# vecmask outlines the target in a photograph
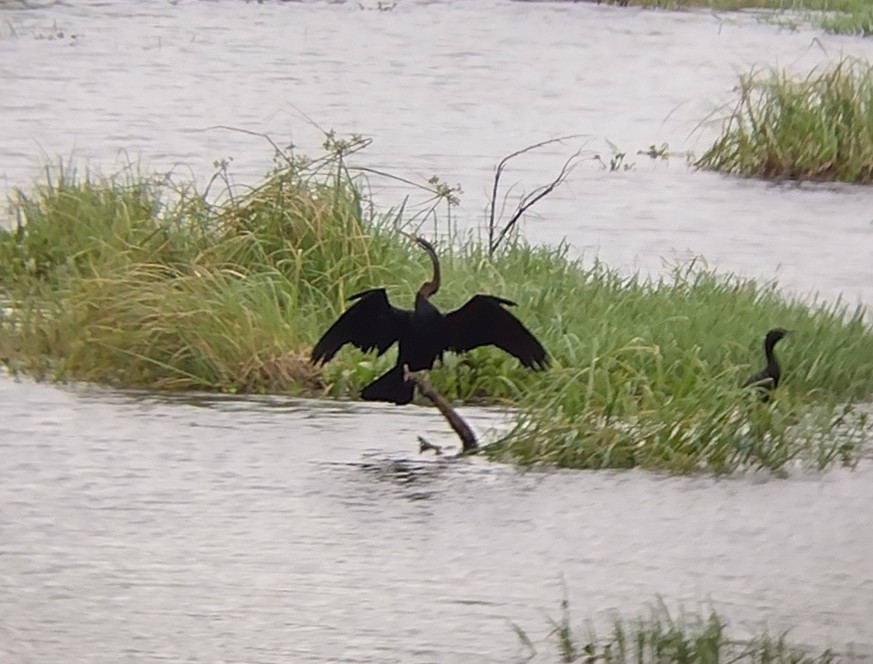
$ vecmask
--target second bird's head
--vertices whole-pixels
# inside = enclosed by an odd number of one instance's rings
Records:
[[[786,336],[792,333],[782,327],[772,329],[767,333],[765,341],[766,345],[771,347]]]

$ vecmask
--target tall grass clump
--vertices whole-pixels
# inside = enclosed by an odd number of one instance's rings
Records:
[[[88,274],[91,266],[114,260],[119,253],[127,251],[143,252],[143,256],[163,242],[160,225],[151,223],[159,205],[156,183],[150,179],[128,175],[115,178],[109,187],[106,182],[96,182],[87,174],[81,177],[74,168],[62,164],[56,169],[46,168],[45,182],[36,186],[32,192],[14,191],[11,206],[16,224],[13,231],[0,230],[4,241],[0,245],[0,278],[7,287],[13,284],[15,279],[30,277],[47,282],[60,273]]]
[[[661,601],[651,609],[648,615],[630,620],[615,616],[609,634],[599,634],[590,623],[583,629],[575,628],[571,623],[569,603],[563,600],[560,618],[549,620],[551,627],[546,652],[550,660],[568,664],[575,662],[614,664],[830,664],[841,660],[831,649],[813,653],[788,641],[785,634],[774,636],[764,632],[747,639],[737,639],[731,635],[728,624],[713,609],[706,615],[684,612],[674,617]],[[528,651],[529,661],[541,661],[540,653],[530,637],[518,626],[513,626],[521,644]]]
[[[314,389],[322,383],[305,359],[312,342],[341,310],[348,295],[376,283],[407,285],[419,256],[391,230],[393,216],[376,214],[362,197],[363,187],[344,168],[343,156],[353,145],[331,143],[324,159],[313,160],[281,154],[273,171],[257,186],[241,192],[228,189],[218,204],[186,183],[163,182],[135,175],[97,179],[62,168],[31,191],[16,191],[11,202],[17,227],[0,233],[0,287],[15,305],[3,315],[0,353],[16,368],[63,379],[81,379],[159,388],[276,391]],[[365,368],[353,374],[371,375]]]
[[[345,156],[361,144],[330,139],[324,156],[313,160],[277,152],[277,164],[258,185],[244,189],[229,187],[213,198],[187,184],[134,175],[97,179],[67,169],[11,199],[16,226],[0,235],[0,354],[10,369],[58,380],[84,380],[155,389],[197,389],[351,397],[395,362],[395,349],[378,358],[347,346],[327,366],[316,369],[307,361],[312,345],[346,307],[349,294],[384,285],[394,305],[411,308],[416,290],[431,270],[424,254],[395,231],[402,213],[378,211],[369,201],[367,182],[347,169]],[[494,251],[473,235],[437,242],[443,266],[443,286],[433,302],[447,312],[481,291],[515,300],[517,313],[554,358],[549,371],[531,372],[496,347],[480,348],[459,357],[450,353],[431,373],[432,384],[450,400],[511,405],[518,418],[507,435],[487,450],[493,458],[580,468],[633,467],[722,472],[752,467],[780,469],[797,459],[822,467],[834,461],[853,463],[867,423],[855,406],[873,393],[873,336],[862,311],[786,298],[772,286],[720,276],[702,264],[685,265],[663,279],[629,278],[603,265],[572,259],[566,247],[531,246],[515,233]],[[763,333],[778,325],[795,332],[779,347],[785,374],[775,399],[765,406],[736,386],[762,364]],[[437,203],[448,191],[435,188]]]
[[[863,61],[844,59],[832,67],[814,70],[801,80],[776,69],[764,74],[754,71],[740,76],[739,97],[723,124],[721,136],[695,164],[699,168],[759,178],[873,183],[873,66]]]
[[[865,0],[854,0],[847,10],[828,13],[821,16],[819,20],[822,26],[828,31],[839,34],[859,35],[866,37],[873,35],[873,6]]]

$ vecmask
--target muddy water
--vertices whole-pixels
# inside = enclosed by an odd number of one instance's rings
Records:
[[[739,630],[792,628],[794,641],[873,655],[873,543],[869,530],[873,480],[870,468],[788,481],[673,479],[638,473],[520,473],[474,461],[446,464],[416,457],[415,435],[450,441],[443,423],[430,410],[269,399],[174,398],[94,389],[57,388],[0,378],[0,662],[148,662],[509,661],[519,653],[509,620],[542,637],[545,611],[555,613],[565,584],[577,615],[603,619],[611,609],[633,614],[660,593],[670,605],[712,601]],[[628,270],[660,271],[663,262],[702,253],[714,266],[779,281],[791,291],[873,302],[872,194],[863,188],[774,186],[689,172],[682,156],[655,162],[634,153],[654,143],[701,152],[714,137],[717,124],[700,122],[731,95],[736,71],[776,63],[801,72],[840,53],[873,57],[873,42],[784,29],[748,16],[620,10],[574,3],[402,2],[393,12],[363,11],[355,3],[105,2],[0,2],[0,189],[29,184],[45,156],[71,156],[107,173],[132,160],[206,180],[214,160],[231,156],[238,181],[251,181],[269,166],[270,150],[257,138],[215,127],[231,125],[310,148],[319,142],[304,113],[326,127],[373,136],[375,143],[357,162],[415,179],[437,174],[465,189],[457,223],[470,229],[479,225],[493,166],[508,151],[551,136],[582,132],[586,149],[609,157],[608,139],[627,154],[633,170],[609,173],[589,157],[565,186],[526,220],[525,233],[533,241],[569,240],[575,249]],[[549,178],[578,141],[520,162],[507,179],[529,189]],[[378,198],[393,205],[410,190],[376,180]],[[479,428],[502,424],[501,414],[467,410]]]

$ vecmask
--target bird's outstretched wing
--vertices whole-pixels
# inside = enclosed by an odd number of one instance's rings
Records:
[[[489,295],[477,294],[461,307],[447,314],[446,319],[449,332],[449,340],[448,349],[458,352],[464,352],[480,346],[494,345],[519,359],[525,367],[537,369],[545,368],[549,362],[548,355],[543,346],[515,316],[505,309],[503,305],[516,306],[512,301]]]
[[[385,352],[393,343],[397,341],[408,325],[412,312],[394,307],[389,302],[384,288],[377,288],[353,295],[348,300],[358,300],[339,317],[323,335],[312,350],[311,361],[316,364],[329,361],[345,343],[350,343],[365,351],[377,349],[379,355]]]

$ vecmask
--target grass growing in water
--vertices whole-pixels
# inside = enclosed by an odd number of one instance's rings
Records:
[[[735,11],[748,9],[771,10],[779,13],[773,18],[800,18],[819,24],[827,31],[843,34],[854,34],[866,36],[873,34],[873,6],[866,0],[590,0],[591,2],[630,7],[659,8],[673,10],[704,8],[716,11]]]
[[[840,34],[860,35],[866,37],[873,35],[873,6],[865,0],[855,0],[849,10],[825,14],[819,20],[822,26],[828,31]]]
[[[759,288],[748,282],[723,280],[710,271],[676,270],[670,278],[654,282],[622,277],[606,270],[587,274],[585,284],[574,291],[565,283],[558,286],[578,307],[573,322],[556,319],[563,334],[547,345],[559,358],[546,381],[525,396],[525,408],[510,436],[487,450],[495,458],[510,458],[523,463],[545,463],[578,468],[629,467],[669,468],[687,472],[704,467],[719,473],[747,464],[779,469],[798,456],[816,460],[822,467],[838,457],[851,458],[852,444],[832,438],[841,399],[865,398],[869,391],[869,366],[856,371],[850,358],[857,353],[868,355],[870,334],[860,310],[847,319],[839,306],[809,310],[798,302],[785,301],[774,288]],[[774,404],[762,405],[736,386],[763,363],[763,328],[781,320],[796,333],[777,351],[790,375]]]
[[[724,123],[721,136],[696,163],[699,168],[765,178],[873,183],[873,66],[866,62],[844,59],[831,68],[815,70],[803,79],[792,78],[783,71],[773,70],[765,74],[754,71],[740,76],[739,98]]]
[[[703,8],[729,11],[747,9],[797,10],[830,11],[849,12],[861,5],[860,0],[600,0],[604,4],[669,9],[680,9]],[[596,3],[598,0],[590,0]]]
[[[313,343],[342,310],[350,293],[384,284],[396,306],[411,307],[415,290],[430,274],[425,256],[392,229],[397,213],[378,214],[367,201],[365,182],[348,175],[340,149],[314,161],[285,157],[259,186],[214,205],[189,187],[177,187],[170,198],[165,185],[138,176],[100,181],[65,173],[30,191],[16,193],[12,208],[22,223],[13,231],[0,233],[0,286],[12,305],[0,315],[0,353],[12,368],[58,379],[77,379],[140,387],[351,396],[394,363],[394,352],[377,359],[349,347],[318,373],[305,361]],[[701,470],[723,472],[750,467],[778,469],[797,457],[822,467],[835,460],[852,461],[866,419],[850,417],[843,404],[868,398],[873,388],[873,334],[863,321],[863,311],[848,312],[838,305],[812,308],[754,283],[721,278],[703,266],[688,266],[657,282],[624,276],[598,263],[584,264],[569,257],[566,248],[533,247],[516,237],[489,259],[486,243],[470,238],[440,245],[445,284],[434,302],[444,310],[454,309],[475,292],[491,292],[518,302],[517,313],[555,357],[551,371],[531,373],[498,349],[484,348],[460,357],[449,354],[431,376],[434,386],[450,399],[515,405],[522,409],[512,433],[488,451],[494,458],[585,468],[644,466],[682,472]],[[763,407],[736,386],[763,363],[761,344],[766,329],[779,325],[795,331],[780,347],[785,381],[772,405]]]
[[[706,616],[686,614],[674,618],[662,603],[652,609],[647,617],[627,621],[616,616],[609,636],[602,637],[589,625],[582,635],[571,625],[568,601],[563,600],[560,619],[549,619],[552,627],[549,639],[556,660],[566,664],[577,662],[620,664],[632,662],[639,664],[716,664],[720,662],[750,664],[829,664],[840,660],[830,649],[815,655],[789,643],[784,635],[776,637],[763,633],[749,640],[739,641],[731,637],[727,623],[713,610]],[[515,626],[516,635],[529,654],[529,661],[539,661],[537,648],[523,630]]]

